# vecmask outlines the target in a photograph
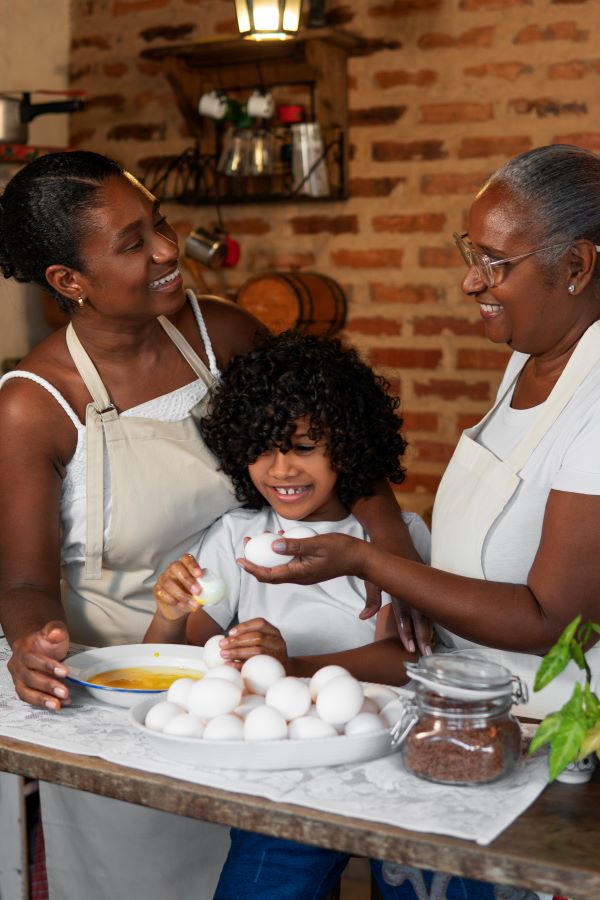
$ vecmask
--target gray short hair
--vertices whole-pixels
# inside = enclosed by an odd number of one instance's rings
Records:
[[[600,245],[600,156],[586,149],[573,145],[554,144],[540,147],[514,157],[492,175],[481,189],[479,196],[492,186],[503,186],[524,209],[532,233],[548,243],[562,240],[571,241],[586,239]],[[561,250],[545,254],[547,262],[560,257]],[[598,265],[596,278],[600,274]]]

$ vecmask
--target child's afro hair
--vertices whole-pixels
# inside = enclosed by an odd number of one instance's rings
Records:
[[[248,467],[264,452],[276,446],[289,452],[297,418],[308,417],[310,424],[309,437],[313,440],[325,439],[332,468],[339,473],[336,489],[340,500],[349,507],[359,498],[371,495],[376,481],[384,477],[397,484],[404,480],[405,471],[399,462],[407,444],[399,432],[403,422],[397,411],[401,401],[388,393],[389,384],[360,359],[356,351],[337,340],[288,332],[266,337],[256,349],[231,361],[220,383],[213,389],[207,414],[201,421],[200,428],[206,444],[220,462],[220,468],[232,479],[237,499],[249,508],[258,509],[267,504],[248,476]]]

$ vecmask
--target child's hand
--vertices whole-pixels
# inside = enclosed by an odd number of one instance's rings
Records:
[[[265,654],[275,657],[283,664],[287,672],[289,665],[289,660],[286,643],[278,629],[263,618],[256,618],[239,624],[229,630],[228,635],[220,644],[222,658],[231,661],[239,661],[243,662],[250,657],[261,654]]]
[[[164,618],[172,621],[182,618],[198,608],[196,597],[201,594],[201,586],[198,581],[203,571],[192,554],[184,554],[180,559],[170,564],[165,571],[161,573],[154,586],[153,593],[158,607]]]

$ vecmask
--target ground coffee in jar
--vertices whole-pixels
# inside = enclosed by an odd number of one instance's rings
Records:
[[[403,761],[407,769],[420,777],[440,783],[467,785],[494,781],[513,771],[520,757],[521,733],[519,724],[511,712],[513,702],[525,702],[527,689],[504,667],[459,651],[425,657],[415,664],[408,664],[407,669],[415,684],[414,697],[407,705],[398,733]]]

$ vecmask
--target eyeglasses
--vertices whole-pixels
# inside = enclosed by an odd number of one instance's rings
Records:
[[[571,242],[566,240],[529,251],[519,255],[498,260],[491,259],[488,255],[468,244],[464,240],[468,233],[460,235],[455,232],[453,238],[467,266],[475,268],[480,278],[487,287],[491,288],[499,284],[502,279],[502,271],[499,267],[511,262],[515,262],[540,252],[564,245]],[[600,252],[600,247],[595,248]]]

